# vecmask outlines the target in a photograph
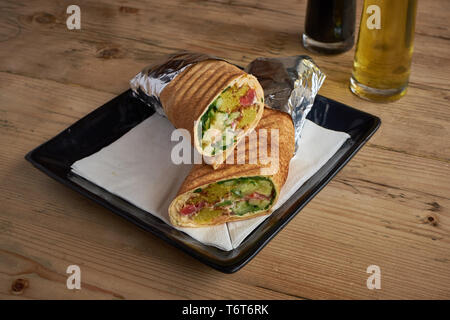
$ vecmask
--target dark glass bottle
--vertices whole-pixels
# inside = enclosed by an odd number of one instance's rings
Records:
[[[305,21],[305,31],[303,35],[303,43],[305,48],[314,52],[330,54],[344,52],[352,48],[354,43],[356,12],[356,0],[309,0],[307,4],[307,9]]]

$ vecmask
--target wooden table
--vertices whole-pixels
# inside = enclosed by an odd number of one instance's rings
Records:
[[[450,114],[450,36],[448,18],[450,3],[446,0],[419,2],[411,80],[408,94],[396,103],[380,104],[363,101],[352,94],[348,88],[354,51],[335,56],[311,55],[328,76],[319,93],[382,118],[382,126],[373,138],[318,196],[245,267],[235,274],[226,275],[210,268],[39,172],[24,160],[24,155],[97,107],[128,88],[128,80],[159,55],[185,49],[211,53],[242,65],[259,56],[282,56],[308,53],[301,45],[300,38],[303,28],[306,1],[281,0],[191,1],[181,0],[151,1],[110,1],[104,0],[56,1],[0,0],[0,296],[4,298],[175,299],[193,298],[206,299],[363,299],[450,298],[450,151],[449,136]],[[66,289],[66,267],[74,263],[82,269],[82,290]],[[81,7],[81,30],[68,30],[66,26],[66,7],[74,2]],[[368,265],[378,265],[381,270],[381,290],[369,290],[366,286]],[[29,287],[14,290],[12,286],[17,279],[25,279]]]

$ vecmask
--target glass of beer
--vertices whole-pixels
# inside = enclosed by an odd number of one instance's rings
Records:
[[[308,0],[305,22],[305,31],[303,34],[303,43],[304,47],[313,52],[328,54],[335,54],[347,51],[353,47],[354,41],[356,14],[356,0]]]
[[[408,84],[413,46],[417,0],[365,0],[364,3],[355,55],[354,59],[352,76],[350,80],[350,90],[360,97],[375,101],[384,102],[396,100],[405,95]]]

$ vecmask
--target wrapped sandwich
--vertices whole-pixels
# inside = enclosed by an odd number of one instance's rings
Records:
[[[223,162],[242,138],[255,128],[262,116],[264,107],[264,96],[262,88],[255,77],[224,61],[214,60],[207,60],[189,66],[165,87],[160,96],[161,104],[167,117],[175,127],[187,129],[191,135],[193,145],[200,154],[215,168]]]
[[[182,185],[177,195],[169,207],[170,220],[173,225],[183,227],[200,227],[221,224],[226,222],[247,219],[262,215],[268,214],[279,197],[279,193],[286,180],[288,174],[289,164],[294,152],[295,143],[294,138],[294,128],[291,118],[287,113],[265,108],[263,117],[254,131],[249,137],[244,139],[237,148],[238,150],[242,147],[243,152],[237,152],[216,170],[205,164],[194,166]],[[262,137],[266,142],[266,152],[261,152]],[[257,143],[253,144],[249,142],[252,134],[255,134]],[[258,149],[258,157],[252,161],[251,156]],[[277,165],[273,166],[275,160]]]
[[[256,78],[233,65],[218,58],[198,53],[183,52],[171,55],[145,69],[130,81],[131,89],[144,101],[156,107],[157,111],[167,117],[176,128],[182,128],[189,131],[193,145],[206,162],[216,168],[224,161],[241,139],[255,128],[262,116],[264,107],[264,94],[261,86]]]

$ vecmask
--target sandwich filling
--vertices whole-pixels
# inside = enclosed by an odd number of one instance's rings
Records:
[[[207,224],[211,223],[215,220],[232,216],[241,216],[250,213],[254,213],[267,210],[273,202],[276,196],[276,190],[271,180],[265,177],[257,176],[253,177],[248,177],[236,178],[217,182],[209,185],[204,188],[195,189],[188,197],[179,211],[180,215],[185,219],[190,220],[197,224]]]
[[[213,156],[230,147],[236,142],[238,133],[241,130],[246,131],[254,122],[258,113],[258,108],[256,93],[255,89],[250,88],[247,84],[239,86],[235,84],[225,89],[210,105],[201,118],[201,130],[199,130],[199,139],[201,147],[205,154],[209,156]]]

